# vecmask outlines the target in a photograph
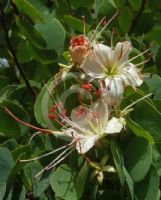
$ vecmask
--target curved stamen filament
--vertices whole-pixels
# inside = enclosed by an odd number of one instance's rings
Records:
[[[121,111],[121,115],[125,115],[123,114],[127,112],[125,111],[128,111],[132,106],[141,101],[151,96],[152,94],[153,96],[153,93],[149,93],[151,94],[146,95],[132,103],[126,107]]]
[[[97,31],[103,22],[106,18],[107,17],[103,17],[96,27],[93,33],[93,34],[89,40],[91,43],[93,39],[94,39],[96,31]]]
[[[45,154],[34,158],[28,159],[24,160],[26,159],[22,160],[19,160],[19,162],[29,162],[41,159],[50,155],[54,154],[59,151],[68,147],[70,144],[69,145],[65,145],[48,153]],[[71,148],[71,147],[70,146],[70,148]]]
[[[94,39],[96,40],[102,33],[111,22],[112,20],[113,22],[113,20],[119,13],[119,11],[117,11],[108,21],[104,27],[100,30],[100,33],[99,31],[95,38],[94,37],[91,38],[93,39],[90,39],[91,44],[92,43]],[[98,25],[100,26],[100,22]],[[96,27],[97,29],[100,27]],[[103,19],[104,19],[104,18],[103,17]],[[104,21],[100,20],[103,21],[101,23]],[[96,29],[95,28],[95,30],[96,30]]]
[[[148,49],[136,56],[135,56],[121,64],[119,67],[122,67],[127,64],[139,57],[143,55],[151,49],[149,47]]]
[[[85,16],[82,16],[83,26],[83,35],[85,36],[86,27],[85,20]]]
[[[41,132],[37,132],[33,134],[30,139],[28,143],[31,144],[31,142],[33,139],[35,137],[40,134],[41,134]]]
[[[44,168],[38,173],[36,174],[34,178],[35,178],[35,179],[39,176],[45,171],[49,170],[53,168],[63,160],[71,154],[74,150],[73,148],[72,150],[67,153],[64,157],[60,158],[60,160],[56,162],[54,161],[58,159],[57,158],[50,163],[48,164],[50,165],[48,165]]]
[[[113,37],[116,32],[114,26],[111,33],[111,49],[113,49]]]
[[[136,67],[146,63],[151,59],[149,57],[148,59],[142,62],[135,65]]]
[[[69,148],[67,149],[60,154],[56,159],[53,159],[55,160],[50,163],[48,163],[50,164],[45,167],[45,170],[48,170],[55,166],[57,165],[55,164],[57,164],[62,160],[64,159],[62,158],[65,158],[68,154],[69,156],[69,152],[74,151],[74,149]],[[71,150],[63,157],[62,156],[69,150]]]

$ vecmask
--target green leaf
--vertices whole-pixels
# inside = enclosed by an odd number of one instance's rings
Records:
[[[149,145],[145,139],[138,137],[136,137],[129,143],[126,149],[126,153],[127,161],[129,172],[133,180],[137,182],[143,180],[148,172],[150,168],[150,166],[152,162],[152,149],[151,145]]]
[[[147,2],[147,7],[149,8],[151,12],[154,12],[154,10],[159,10],[157,9],[161,8],[161,2],[160,1],[156,1],[150,0]]]
[[[153,102],[157,110],[161,113],[161,99],[154,99]]]
[[[159,187],[159,178],[156,168],[153,166],[151,166],[149,173],[147,175],[144,180],[140,182],[135,184],[135,190],[136,196],[136,200],[144,200],[142,199],[149,200],[157,200],[158,198],[157,199]]]
[[[134,30],[135,30],[135,32],[139,35],[148,33],[147,34],[153,29],[154,24],[154,20],[152,16],[150,15],[152,14],[147,13],[143,13],[140,17],[138,21]],[[143,25],[144,23],[144,27]],[[150,43],[150,40],[149,41]]]
[[[44,48],[46,47],[46,43],[45,41],[37,30],[30,24],[23,20],[23,21],[20,19],[19,19],[16,21],[17,25],[20,29],[22,33],[19,33],[21,34],[23,33],[24,36],[23,37],[25,36],[35,47],[40,48]]]
[[[11,151],[15,149],[18,145],[17,141],[13,138],[11,138],[7,140],[3,143],[3,147],[5,147],[9,149]]]
[[[64,17],[64,21],[68,24],[70,28],[74,28],[73,29],[82,33],[83,33],[83,25],[84,27],[82,20],[81,20],[70,15],[65,15]],[[86,23],[86,32],[90,31],[89,30],[89,27]]]
[[[50,181],[52,189],[53,189],[57,197],[60,197],[66,200],[77,200],[78,198],[76,188],[76,172],[71,168],[68,165],[64,164],[57,168],[57,169],[53,174],[51,177]]]
[[[44,18],[44,17],[47,13],[47,16],[50,11],[47,6],[46,3],[46,1],[40,0],[42,1],[32,0],[28,0],[30,3],[31,4],[43,15],[43,20]]]
[[[10,4],[10,0],[3,0],[2,3],[3,8],[4,12],[7,12],[7,8],[8,9]]]
[[[68,69],[66,72],[64,69],[63,73],[61,70],[60,74],[56,74],[58,75],[52,79],[44,86],[36,100],[34,110],[35,116],[38,123],[42,126],[51,130],[55,130],[59,128],[58,124],[48,118],[48,114],[50,109],[53,104],[60,102],[67,108],[71,107],[74,105],[75,107],[75,102],[76,96],[70,96],[72,97],[69,102],[68,100],[72,91],[70,86],[72,86],[74,85],[75,77],[72,73],[68,73]],[[70,108],[69,112],[71,110]],[[72,100],[72,105],[71,103]]]
[[[111,140],[110,145],[112,154],[114,161],[118,174],[118,175],[120,179],[121,184],[123,185],[125,181],[124,170],[123,172],[124,162],[123,157],[120,149],[117,143],[113,140]]]
[[[6,182],[11,171],[14,165],[12,156],[8,149],[4,147],[0,148],[0,183],[6,183]]]
[[[6,137],[13,137],[17,139],[24,135],[27,131],[29,129],[25,126],[21,124],[14,119],[1,108],[0,109],[0,135]],[[3,101],[3,104],[12,112],[23,121],[27,122],[28,123],[30,122],[30,118],[28,114],[23,108],[16,104],[10,101]]]
[[[145,78],[145,81],[148,86],[150,90],[150,92],[156,92],[159,87],[161,87],[161,77],[155,74],[154,76],[153,74],[153,76],[149,78]]]
[[[12,194],[12,198],[18,200],[25,200],[26,198],[25,199],[26,195],[26,190],[24,186],[20,183],[18,183],[13,186]],[[9,199],[8,197],[7,199]]]
[[[70,4],[71,3],[73,7],[77,8],[82,7],[91,7],[93,5],[94,1],[92,0],[80,0],[82,1],[78,0],[70,0]]]
[[[62,0],[58,0],[60,1],[57,1],[56,11],[57,17],[61,17],[59,18],[63,17],[65,17],[63,16],[70,13],[70,4],[66,1]]]
[[[97,2],[95,6],[96,6],[96,14],[100,17],[108,16],[109,19],[116,11],[116,9],[113,3],[112,5],[110,1],[106,1],[102,0],[104,1],[100,0],[95,1]]]
[[[123,168],[126,179],[127,184],[131,195],[132,200],[134,200],[134,184],[132,179],[129,173],[126,169],[125,167]]]
[[[133,132],[136,136],[142,137],[147,140],[150,144],[153,144],[154,142],[153,138],[147,131],[142,128],[136,123],[131,119],[129,117],[126,121],[126,122],[128,126]]]
[[[43,175],[40,179],[36,181],[34,185],[34,189],[35,197],[37,197],[41,198],[41,197],[43,193],[43,191],[44,193],[46,189],[47,191],[47,189],[50,185],[50,179],[52,172],[50,173],[43,174]]]
[[[3,200],[3,198],[5,194],[6,188],[6,184],[2,182],[0,182],[0,200]]]
[[[153,42],[154,41],[158,43],[160,46],[161,44],[161,36],[160,38],[161,33],[161,29],[158,25],[158,27],[154,27],[153,30],[152,30],[145,35],[145,39],[149,41],[149,42]]]
[[[121,28],[124,33],[128,32],[129,29],[131,25],[131,19],[132,21],[131,16],[129,9],[126,7],[125,7],[120,10],[120,14],[118,18],[118,21]]]
[[[161,176],[161,148],[160,144],[157,144],[156,142],[156,144],[152,146],[152,150],[153,156],[154,161],[153,162],[157,170],[159,176]]]
[[[48,114],[49,110],[53,103],[50,95],[48,91],[48,90],[51,92],[52,94],[52,92],[55,87],[54,83],[53,85],[52,82],[52,81],[50,82],[44,86],[39,95],[37,99],[36,100],[34,108],[35,117],[38,123],[42,126],[46,128],[52,129],[56,128],[53,125],[53,124],[49,118],[48,120]],[[47,91],[47,87],[48,89]]]
[[[12,155],[15,161],[19,158],[20,155],[27,152],[29,154],[31,151],[31,146],[29,145],[23,145],[17,148],[13,151],[12,150]]]
[[[160,100],[161,98],[161,87],[157,89],[154,95],[154,99],[156,100]]]
[[[3,89],[5,85],[6,86],[8,83],[9,85],[9,78],[5,76],[1,75],[0,76],[0,89]]]
[[[53,50],[47,49],[43,49],[37,48],[34,46],[28,41],[24,41],[20,49],[18,50],[17,55],[18,59],[20,63],[27,63],[33,60],[37,61],[38,63],[39,65],[39,63],[44,64],[49,64],[55,62],[55,61],[58,57],[57,53]]]
[[[115,3],[118,8],[122,8],[126,3],[126,0],[115,0]]]
[[[27,0],[13,0],[13,1],[18,8],[19,10],[20,11],[24,13],[30,17],[32,21],[37,22],[43,22],[43,19],[41,13]]]
[[[27,47],[27,51],[29,52],[31,57],[38,62],[42,63],[43,64],[49,64],[54,62],[56,58],[57,59],[58,57],[58,53],[57,55],[56,51],[49,49],[38,49],[35,47],[30,43],[28,43]]]
[[[85,186],[87,179],[89,169],[87,163],[85,162],[79,173],[77,177],[76,184],[76,189],[78,198],[79,200],[82,196],[85,188]]]
[[[141,5],[141,1],[139,0],[128,0],[131,6],[137,11],[139,10]]]
[[[160,47],[156,54],[156,64],[157,70],[159,75],[161,75],[161,66],[160,68],[161,64],[161,60],[160,57],[161,53],[161,49]]]
[[[35,27],[36,29],[44,39],[45,40],[47,45],[46,48],[51,50],[55,50],[59,55],[61,53],[64,47],[64,42],[66,37],[66,33],[65,30],[61,24],[57,19],[53,18],[51,21],[45,24],[36,24]]]
[[[21,171],[25,164],[26,163],[16,162],[15,162],[13,167],[9,174],[7,181],[6,188],[6,195],[5,197],[9,198],[10,195],[13,196],[15,195],[16,196],[15,199],[19,199],[20,197],[23,198],[26,192],[25,188],[23,188],[22,183],[18,181],[18,182],[15,186],[15,181],[18,180],[17,174]],[[23,172],[21,175],[23,181],[24,181],[23,176]],[[18,157],[20,158],[23,154],[22,154]],[[26,187],[26,184],[25,185]]]
[[[155,142],[161,140],[161,133],[160,135],[161,125],[160,121],[161,117],[161,114],[156,108],[154,105],[152,105],[145,101],[144,102],[142,101],[135,106],[135,110],[131,113],[131,117],[139,126],[145,130],[151,135]]]

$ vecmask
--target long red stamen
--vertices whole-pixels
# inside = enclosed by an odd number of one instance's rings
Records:
[[[57,107],[57,105],[53,105],[53,107],[52,105],[49,111],[50,113],[54,112]]]
[[[53,114],[48,114],[48,118],[54,120],[56,119],[56,116]]]
[[[64,124],[60,121],[57,119],[56,115],[52,114],[48,114],[48,118],[52,120],[53,120],[59,124],[59,125],[64,126]]]
[[[17,117],[6,107],[4,107],[4,111],[8,114],[14,119],[24,125],[33,129],[37,131],[39,131],[43,133],[52,133],[53,135],[53,132],[51,130],[39,128],[33,125],[27,123],[21,120]]]
[[[64,124],[56,118],[54,120],[61,126],[62,126],[63,128]]]

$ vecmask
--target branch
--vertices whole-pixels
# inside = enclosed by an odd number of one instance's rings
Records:
[[[2,26],[3,30],[5,34],[5,39],[11,53],[16,66],[17,66],[18,69],[27,87],[31,93],[35,96],[36,94],[32,87],[31,86],[23,70],[20,65],[15,52],[14,48],[13,48],[11,43],[10,40],[8,33],[8,32],[5,22],[5,15],[3,11],[3,7],[1,3],[0,4],[0,22]]]
[[[132,22],[131,26],[129,30],[129,34],[130,36],[133,32],[136,26],[138,21],[144,10],[148,0],[142,0],[142,2],[139,10],[137,14],[132,21]]]

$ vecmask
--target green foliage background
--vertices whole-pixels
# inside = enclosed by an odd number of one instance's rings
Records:
[[[0,103],[8,107],[17,117],[26,122],[40,126],[45,126],[44,122],[41,117],[45,111],[46,106],[41,105],[41,99],[40,92],[45,82],[53,78],[60,69],[58,63],[62,63],[66,64],[68,60],[67,55],[71,37],[76,34],[82,34],[83,28],[81,16],[85,16],[86,20],[86,31],[94,29],[101,19],[105,16],[109,19],[119,9],[119,15],[109,26],[103,33],[103,39],[107,45],[110,45],[110,36],[112,28],[115,28],[114,42],[128,40],[141,52],[145,50],[152,43],[151,51],[152,57],[150,61],[144,65],[143,72],[152,75],[145,78],[145,82],[139,89],[139,93],[137,93],[130,88],[127,89],[123,103],[125,105],[138,98],[151,92],[155,93],[150,101],[143,101],[137,104],[134,111],[128,117],[127,122],[128,128],[126,133],[111,139],[105,151],[111,155],[108,162],[116,167],[117,173],[104,173],[104,179],[102,185],[99,185],[96,178],[90,180],[90,175],[94,169],[87,164],[82,157],[75,152],[59,166],[51,171],[44,172],[38,179],[34,180],[34,175],[53,159],[53,155],[40,161],[36,161],[31,163],[19,163],[18,159],[34,157],[61,146],[65,143],[56,137],[47,135],[37,135],[30,144],[29,141],[34,131],[19,123],[5,113],[2,105],[0,108],[0,200],[46,199],[57,200],[75,200],[80,199],[84,200],[88,199],[93,200],[120,200],[159,200],[160,196],[161,156],[161,66],[161,0],[0,0],[0,58],[5,58],[9,61],[9,66],[0,65]],[[89,154],[90,158],[99,163],[105,152],[93,150]],[[34,112],[35,100],[39,96],[36,106],[41,109]],[[145,59],[150,56],[146,54]]]

